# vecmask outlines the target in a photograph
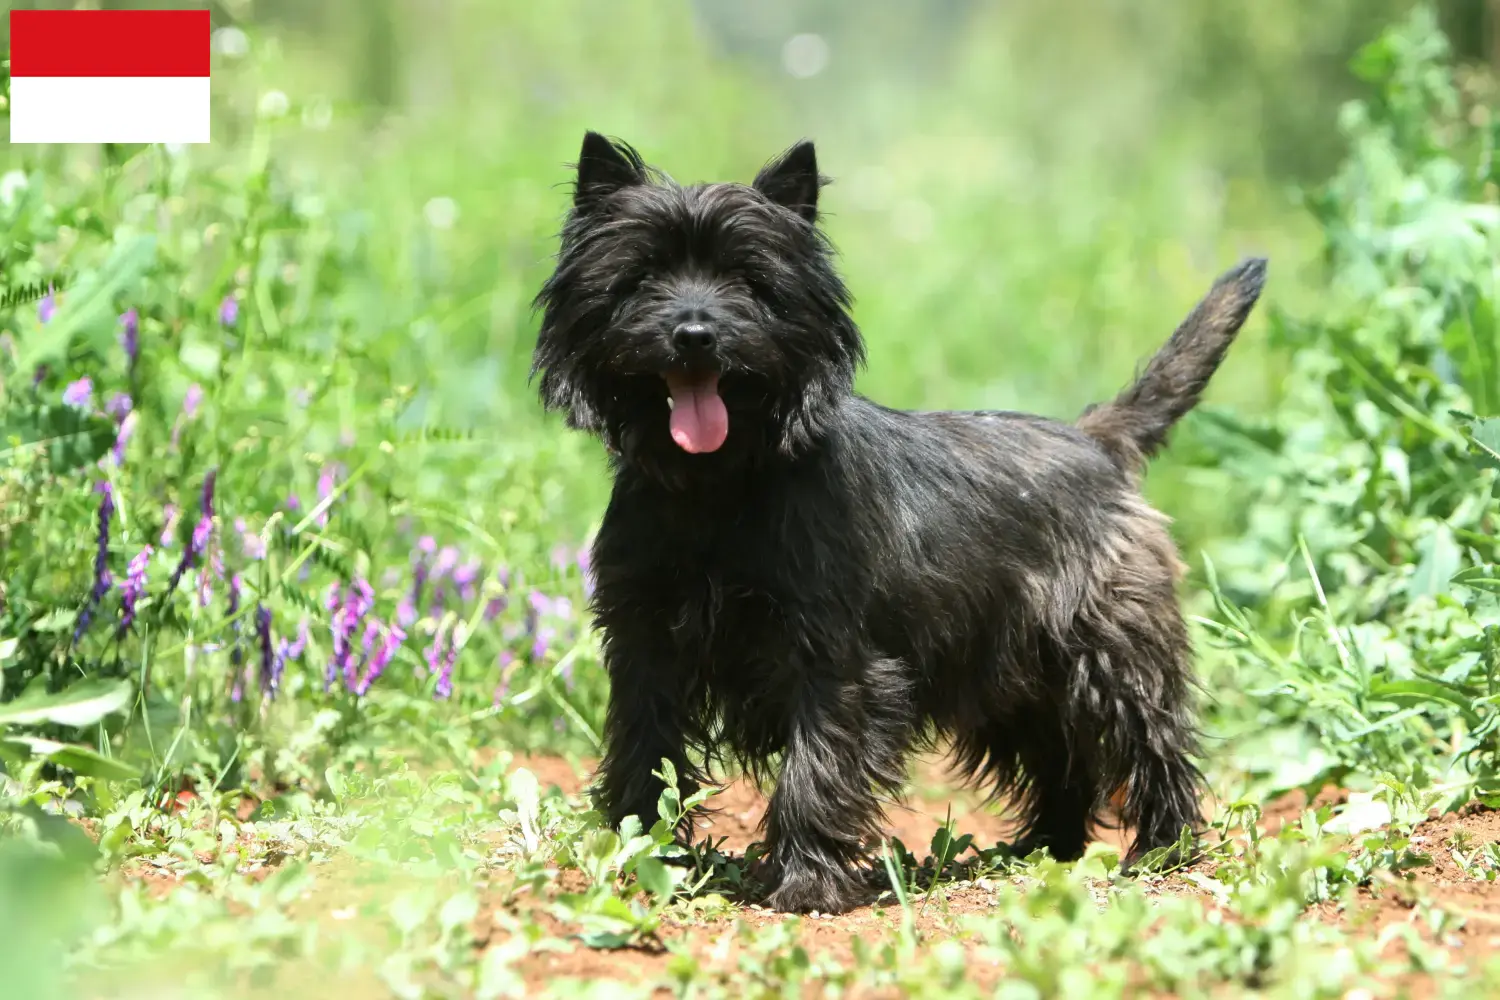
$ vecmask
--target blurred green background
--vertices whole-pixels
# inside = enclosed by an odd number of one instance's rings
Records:
[[[524,379],[533,330],[528,300],[544,274],[566,193],[566,168],[586,127],[624,137],[678,180],[748,179],[765,159],[803,135],[817,140],[822,168],[836,179],[823,204],[872,350],[861,390],[898,407],[1015,407],[1067,417],[1121,385],[1219,271],[1247,252],[1274,258],[1271,303],[1294,299],[1313,242],[1293,189],[1326,174],[1341,152],[1332,123],[1339,105],[1357,92],[1346,66],[1353,51],[1411,5],[1399,0],[1120,3],[1107,0],[901,1],[571,0],[547,4],[378,0],[275,1],[228,7],[277,41],[258,83],[337,110],[323,136],[289,135],[316,171],[338,170],[336,190],[376,211],[371,237],[409,286],[435,282],[456,305],[435,330],[420,330],[426,386],[445,423],[501,424],[527,434],[538,415]],[[1154,472],[1151,492],[1177,516],[1189,547],[1227,529],[1219,496],[1189,488],[1169,462]],[[1212,392],[1219,403],[1262,405],[1277,385],[1252,329]],[[1496,49],[1492,3],[1466,0],[1446,4],[1444,20],[1460,56],[1481,59]],[[578,533],[600,506],[605,480],[589,449],[577,474],[566,474],[560,516]]]
[[[401,345],[415,398],[412,421],[501,429],[529,457],[540,446],[553,458],[547,504],[561,534],[583,536],[607,488],[596,449],[546,433],[525,379],[534,326],[528,302],[544,274],[566,198],[566,165],[586,127],[624,137],[678,180],[748,179],[763,161],[801,136],[816,138],[824,171],[836,178],[824,204],[871,348],[862,390],[898,407],[1018,407],[1066,417],[1121,385],[1219,271],[1249,251],[1273,257],[1272,303],[1294,300],[1313,241],[1292,191],[1336,162],[1335,109],[1356,91],[1345,64],[1357,47],[1411,5],[1401,0],[1173,0],[1149,5],[1108,0],[947,0],[920,4],[870,0],[561,0],[543,5],[462,0],[225,0],[209,5],[216,27],[214,155],[233,159],[285,109],[269,140],[293,177],[317,178],[310,211],[348,214],[379,268],[378,324]],[[1189,489],[1169,462],[1154,472],[1151,492],[1176,515],[1190,547],[1224,529],[1218,497]],[[1212,391],[1217,402],[1262,406],[1277,385],[1252,329]],[[1449,0],[1443,18],[1460,57],[1483,61],[1498,51],[1493,1]],[[450,473],[433,468],[431,488],[452,496]]]

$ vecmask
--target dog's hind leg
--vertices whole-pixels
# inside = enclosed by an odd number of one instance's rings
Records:
[[[1081,856],[1094,826],[1100,796],[1098,781],[1092,758],[1086,747],[1078,747],[1065,730],[1059,705],[1040,702],[996,720],[975,734],[962,736],[956,742],[958,769],[977,775],[995,800],[1004,804],[1020,822],[1011,849],[1022,858],[1043,847],[1057,860],[1073,860]]]
[[[1191,664],[1184,649],[1168,649],[1152,641],[1116,655],[1117,670],[1124,675],[1151,679],[1155,697],[1122,701],[1111,724],[1107,751],[1112,765],[1107,778],[1112,789],[1124,791],[1119,815],[1125,827],[1134,830],[1134,838],[1124,860],[1130,866],[1152,849],[1171,846],[1179,841],[1185,828],[1196,835],[1202,826],[1202,776],[1192,759],[1197,750],[1197,733],[1192,725],[1186,676]],[[1186,631],[1180,619],[1174,616],[1174,630]],[[1176,859],[1186,863],[1190,856]]]
[[[1138,533],[1090,602],[1079,613],[1069,645],[1074,664],[1068,680],[1070,727],[1097,749],[1101,782],[1106,793],[1123,792],[1120,820],[1136,834],[1124,861],[1131,865],[1151,849],[1176,844],[1184,829],[1200,830],[1202,777],[1192,760],[1199,748],[1193,710],[1191,643],[1174,592],[1176,557],[1165,531],[1142,519],[1135,523]]]

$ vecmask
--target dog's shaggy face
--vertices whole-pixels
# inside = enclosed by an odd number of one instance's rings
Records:
[[[847,291],[833,268],[831,248],[815,224],[820,179],[811,144],[800,144],[762,170],[752,185],[726,183],[680,186],[646,168],[636,153],[590,132],[581,152],[572,211],[564,229],[558,266],[537,300],[544,316],[535,359],[545,403],[567,412],[571,426],[600,434],[609,446],[668,478],[683,475],[685,455],[716,457],[693,465],[695,476],[738,464],[769,448],[791,456],[817,437],[830,407],[849,392],[864,348],[849,315]]]

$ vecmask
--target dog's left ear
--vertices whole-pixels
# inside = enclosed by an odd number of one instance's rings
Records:
[[[646,183],[646,169],[642,159],[635,149],[620,141],[609,139],[598,133],[590,131],[585,134],[579,156],[575,189],[575,207],[581,211],[589,209],[600,199],[622,188]]]
[[[816,221],[819,188],[828,181],[818,173],[815,150],[812,141],[803,140],[762,168],[752,185],[772,201],[792,210],[810,222]]]

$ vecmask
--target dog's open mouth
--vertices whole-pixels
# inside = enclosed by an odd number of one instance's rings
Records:
[[[670,432],[673,440],[679,447],[692,454],[713,452],[722,446],[728,434],[728,416],[725,404],[719,393],[717,374],[689,374],[671,373],[664,376],[667,383],[671,413],[670,420]]]

